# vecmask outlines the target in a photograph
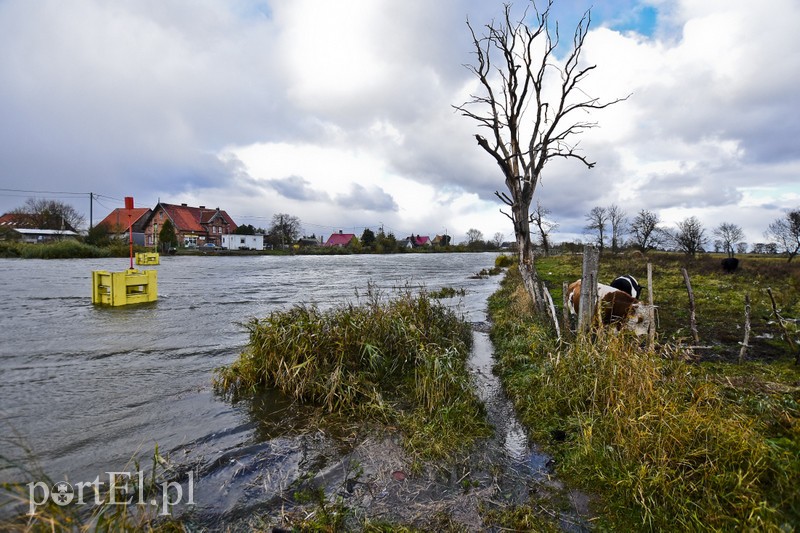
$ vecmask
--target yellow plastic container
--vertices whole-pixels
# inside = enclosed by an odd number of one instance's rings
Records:
[[[160,257],[159,253],[153,252],[139,252],[135,254],[135,261],[137,265],[160,265]]]
[[[157,301],[157,270],[140,271],[135,269],[129,269],[122,272],[93,271],[92,304],[115,306],[120,306]]]

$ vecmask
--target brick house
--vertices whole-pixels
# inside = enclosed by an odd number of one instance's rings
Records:
[[[174,226],[178,241],[180,246],[193,247],[203,246],[205,244],[212,243],[218,247],[222,247],[222,235],[229,235],[236,231],[237,225],[225,211],[218,208],[214,209],[209,209],[204,206],[192,207],[184,203],[179,205],[159,202],[146,221],[144,230],[146,246],[155,246],[158,241],[158,234],[166,220],[170,220]]]
[[[129,239],[128,235],[129,223],[132,227],[133,240],[136,245],[145,245],[144,227],[152,211],[148,208],[135,208],[131,209],[117,208],[96,225],[98,226],[104,225],[110,235],[120,239]]]

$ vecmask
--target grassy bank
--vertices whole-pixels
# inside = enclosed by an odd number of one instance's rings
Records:
[[[764,349],[770,358],[741,365],[723,362],[695,362],[676,341],[682,334],[678,329],[661,330],[662,343],[653,351],[644,350],[632,336],[600,333],[591,342],[579,339],[569,344],[556,344],[549,329],[531,320],[530,304],[513,269],[489,303],[500,376],[522,419],[537,442],[545,444],[556,459],[560,475],[598,496],[594,508],[604,525],[613,530],[690,530],[713,531],[746,530],[771,531],[790,530],[800,522],[800,498],[795,484],[800,475],[800,372],[784,347],[784,357],[775,358],[776,349]],[[548,276],[565,280],[577,278],[581,265],[573,258],[556,258],[539,267]],[[662,276],[658,281],[662,296],[661,327],[671,323],[663,316],[671,310],[668,298],[678,299],[674,281]],[[736,322],[737,309],[718,304],[715,320]],[[701,276],[722,277],[714,272],[703,272],[695,265],[697,287],[705,287]],[[709,326],[703,333],[724,346],[725,338]],[[659,264],[657,271],[666,272],[674,266],[670,261]],[[795,297],[790,285],[786,289],[788,299]],[[606,262],[605,269],[620,267]]]
[[[467,448],[478,438],[490,434],[482,406],[471,389],[466,363],[472,340],[470,326],[452,311],[426,294],[415,295],[407,291],[387,301],[371,291],[360,305],[341,305],[325,312],[315,307],[297,306],[285,311],[274,312],[264,319],[254,319],[248,325],[250,340],[248,347],[233,364],[218,371],[215,383],[219,390],[235,396],[264,387],[272,387],[301,402],[319,406],[325,413],[346,414],[397,425],[403,429],[406,449],[424,458],[445,458]]]
[[[127,256],[129,251],[127,246],[123,247],[119,246],[115,248],[94,246],[70,239],[44,244],[30,244],[10,241],[6,242],[0,242],[0,257],[5,258],[40,259],[90,258],[97,258],[121,256]]]

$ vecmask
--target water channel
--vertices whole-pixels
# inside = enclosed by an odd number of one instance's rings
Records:
[[[160,452],[195,472],[193,496],[199,520],[211,525],[233,521],[279,502],[280,492],[310,468],[337,483],[337,468],[347,464],[329,437],[303,426],[302,413],[279,395],[267,392],[252,401],[232,403],[212,392],[213,369],[233,362],[248,340],[242,322],[300,303],[326,307],[353,300],[371,284],[387,294],[401,287],[464,288],[465,295],[447,301],[475,325],[475,346],[470,364],[480,393],[498,433],[487,453],[500,455],[521,478],[548,479],[547,458],[531,448],[491,370],[492,352],[485,325],[486,298],[497,288],[499,277],[475,278],[478,271],[493,266],[495,254],[407,254],[386,256],[219,256],[163,257],[158,269],[158,302],[112,309],[91,304],[91,271],[100,270],[123,271],[128,265],[125,259],[63,260],[0,260],[6,295],[0,302],[2,341],[0,348],[0,412],[6,460],[29,467],[33,461],[53,480],[86,481],[110,471],[130,471],[133,458],[147,462],[157,444]],[[17,480],[15,468],[0,469],[0,482]],[[361,454],[370,449],[370,443],[362,443]]]

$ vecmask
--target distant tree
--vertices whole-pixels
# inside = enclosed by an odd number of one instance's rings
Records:
[[[491,240],[491,244],[496,248],[500,248],[502,246],[505,237],[503,233],[499,232],[496,232]]]
[[[785,217],[777,219],[769,225],[764,237],[769,239],[787,254],[789,263],[797,255],[800,250],[800,210],[794,210],[787,213]]]
[[[626,230],[627,220],[627,215],[620,207],[615,204],[612,204],[607,211],[609,221],[611,228],[611,248],[612,254],[617,254],[624,240],[624,234]]]
[[[375,250],[379,253],[392,253],[397,251],[397,242],[396,238],[392,232],[385,234],[381,229],[375,237]]]
[[[591,209],[591,211],[586,216],[587,224],[584,228],[588,231],[592,231],[597,232],[596,244],[597,242],[601,255],[604,249],[606,225],[609,220],[609,215],[606,208],[600,207],[598,206]]]
[[[545,256],[550,256],[550,247],[549,233],[558,227],[558,223],[548,220],[546,217],[552,212],[543,206],[538,200],[535,209],[531,215],[531,219],[539,233],[540,241]]]
[[[737,250],[735,251],[740,254],[744,254],[747,252],[748,244],[749,243],[743,242],[738,242],[736,245]]]
[[[667,236],[664,230],[659,227],[660,220],[657,214],[647,210],[641,210],[630,223],[628,229],[631,236],[630,243],[639,250],[646,253],[648,251],[664,244]]]
[[[85,243],[97,246],[107,246],[110,242],[109,227],[105,224],[98,224],[89,229],[88,233],[85,239]]]
[[[256,228],[250,224],[244,224],[238,226],[234,233],[238,235],[255,235],[257,232]]]
[[[178,248],[178,238],[173,223],[168,217],[162,225],[161,229],[159,231],[158,238],[159,246],[162,252],[165,252],[171,248]]]
[[[700,222],[696,217],[692,216],[683,220],[677,224],[677,229],[672,235],[675,246],[686,254],[695,257],[697,253],[702,251],[707,241],[704,228]]]
[[[25,224],[31,227],[41,229],[77,231],[84,224],[85,218],[70,205],[59,201],[43,199],[29,198],[22,207],[12,210],[11,213],[23,219]]]
[[[16,231],[12,228],[8,226],[2,225],[4,226],[0,226],[0,241],[14,241],[21,240],[22,237],[21,234]]]
[[[467,244],[470,245],[479,241],[483,241],[483,236],[482,232],[476,229],[472,228],[466,232],[467,240]]]
[[[370,228],[365,228],[362,234],[361,238],[361,242],[364,247],[371,247],[376,241],[376,237],[374,232]]]
[[[744,234],[741,227],[732,223],[723,222],[711,232],[719,239],[722,251],[723,251],[730,257],[734,257],[734,249],[735,245],[744,239]]]
[[[301,233],[301,223],[299,218],[291,215],[281,213],[273,215],[268,233],[270,243],[276,246],[282,247],[287,246],[295,242],[299,237]]]

